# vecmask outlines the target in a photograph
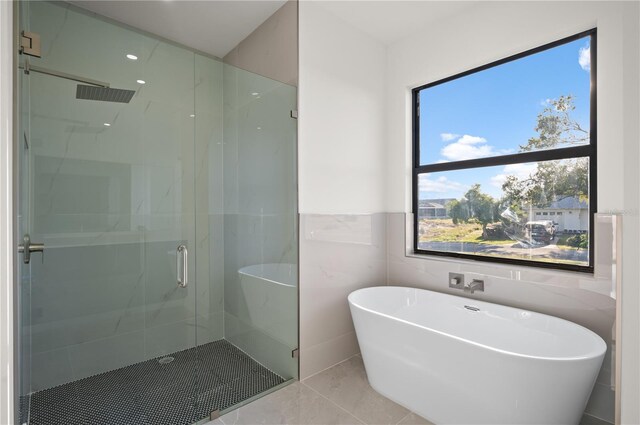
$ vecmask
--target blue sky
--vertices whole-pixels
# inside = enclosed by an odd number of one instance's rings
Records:
[[[420,126],[421,164],[469,159],[517,152],[520,145],[524,145],[529,138],[538,135],[535,131],[537,116],[544,108],[548,99],[555,99],[562,95],[573,95],[576,108],[572,115],[585,129],[589,129],[589,95],[590,91],[589,36],[521,59],[420,91]],[[509,166],[491,167],[480,169],[435,173],[421,177],[420,199],[459,198],[473,183],[481,183],[483,191],[497,198],[501,193],[500,185],[506,174],[525,176],[535,169],[535,164],[517,164]]]

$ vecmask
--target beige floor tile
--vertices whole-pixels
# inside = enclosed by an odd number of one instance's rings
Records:
[[[408,410],[384,397],[371,388],[367,380],[361,356],[355,356],[348,360],[303,381],[303,384],[307,385],[338,405],[368,425],[388,424],[396,424],[408,414]]]
[[[398,425],[434,425],[433,423],[412,412],[399,422]]]
[[[295,383],[255,401],[223,416],[220,419],[224,425],[284,424],[299,425],[362,425],[358,420],[314,391],[299,383]]]

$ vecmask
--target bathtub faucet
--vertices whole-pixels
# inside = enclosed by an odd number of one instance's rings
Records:
[[[468,285],[464,287],[464,291],[466,292],[470,292],[472,295],[476,291],[484,292],[484,281],[479,279],[473,279]]]

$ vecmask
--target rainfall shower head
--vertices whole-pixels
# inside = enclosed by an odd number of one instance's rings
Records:
[[[129,103],[136,91],[131,90],[110,88],[108,83],[58,71],[32,65],[27,61],[19,66],[21,67],[27,75],[31,72],[35,72],[82,83],[77,85],[76,98],[79,99],[123,103]]]
[[[80,99],[111,102],[125,103],[129,103],[136,91],[131,90],[102,87],[78,84],[76,92],[76,98]]]

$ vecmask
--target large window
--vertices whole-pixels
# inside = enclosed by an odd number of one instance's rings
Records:
[[[596,33],[595,29],[454,76],[413,89],[414,122],[413,210],[414,214],[414,247],[416,253],[589,272],[593,272],[593,222],[596,209]]]

